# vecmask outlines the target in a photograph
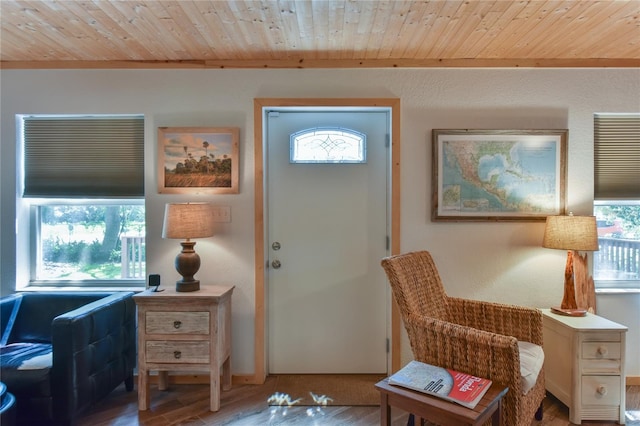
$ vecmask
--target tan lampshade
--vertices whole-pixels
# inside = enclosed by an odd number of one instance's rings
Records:
[[[599,250],[598,241],[596,219],[594,216],[578,216],[568,215],[566,216],[548,216],[546,220],[546,226],[542,246],[546,248],[583,251],[595,251]]]
[[[180,239],[207,238],[214,235],[214,227],[211,204],[207,203],[166,203],[162,236],[163,238]]]

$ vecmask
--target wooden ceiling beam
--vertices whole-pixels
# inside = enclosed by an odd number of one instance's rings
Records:
[[[316,68],[327,69],[331,68],[340,69],[405,68],[640,68],[640,59],[634,58],[549,59],[543,58],[523,58],[521,59],[384,59],[360,60],[338,59],[298,59],[276,60],[213,60],[175,61],[22,61],[0,61],[0,69],[184,69],[311,69]]]

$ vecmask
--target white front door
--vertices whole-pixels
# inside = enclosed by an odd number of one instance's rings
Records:
[[[387,285],[380,261],[387,253],[388,206],[387,199],[389,157],[388,138],[390,118],[390,110],[355,111],[351,109],[342,111],[283,110],[267,113],[267,180],[268,262],[267,291],[268,373],[387,373]],[[305,128],[339,126],[367,134],[367,164],[290,164],[289,135]]]

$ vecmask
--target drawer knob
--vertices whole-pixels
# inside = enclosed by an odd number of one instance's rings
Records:
[[[608,348],[605,346],[599,346],[597,350],[597,354],[601,356],[606,356],[608,353]]]
[[[174,321],[173,325],[175,329],[179,329],[181,326],[181,321]]]
[[[174,351],[174,358],[176,359],[180,359],[181,357],[181,351]]]
[[[600,385],[599,387],[598,385],[597,392],[598,394],[603,396],[607,394],[607,390],[606,386],[602,385]]]

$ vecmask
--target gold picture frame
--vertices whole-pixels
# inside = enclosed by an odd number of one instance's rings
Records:
[[[566,206],[566,163],[568,130],[460,130],[432,129],[432,221],[544,221],[546,216],[565,214]]]
[[[235,194],[239,192],[238,186],[239,170],[239,128],[235,127],[158,127],[158,192],[165,194],[198,193],[209,194]]]

